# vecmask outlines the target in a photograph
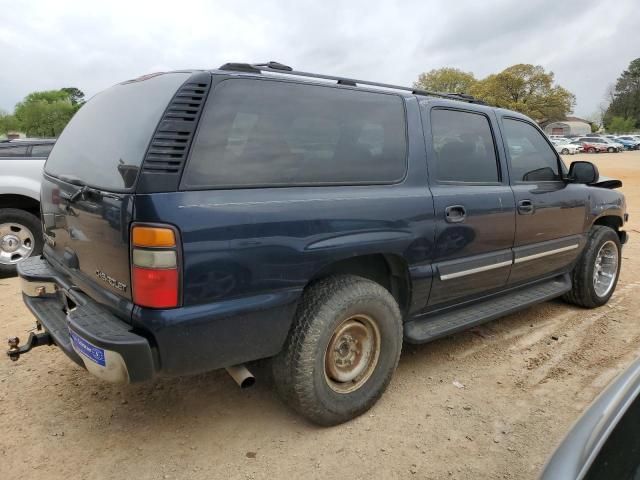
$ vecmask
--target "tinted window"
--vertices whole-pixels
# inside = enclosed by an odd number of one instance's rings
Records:
[[[433,109],[431,115],[431,125],[435,157],[429,165],[432,178],[439,181],[448,181],[486,183],[494,183],[500,180],[494,143],[489,121],[484,115],[453,110],[439,109]]]
[[[536,128],[526,122],[510,119],[504,119],[504,139],[508,147],[511,171],[511,176],[514,181],[551,181],[559,179],[557,158],[556,153]]]
[[[327,87],[261,80],[235,79],[224,81],[216,87],[205,108],[196,139],[182,184],[184,188],[213,187],[232,187],[331,184],[388,183],[404,178],[406,159],[406,139],[403,101],[399,96]]]
[[[584,479],[588,480],[598,480],[623,479],[636,480],[640,478],[640,397],[637,397],[615,427],[603,446]]]
[[[133,186],[136,176],[129,173],[138,171],[152,135],[164,111],[177,89],[188,77],[189,73],[171,73],[148,78],[142,81],[133,81],[114,86],[93,97],[77,112],[63,131],[50,154],[45,166],[45,171],[54,176],[67,175],[76,177],[90,185],[108,190],[124,190]]]
[[[0,147],[0,157],[8,157],[25,156],[26,154],[27,146],[11,146],[9,147]]]
[[[44,145],[34,145],[32,146],[31,155],[33,157],[47,157],[51,151],[53,147],[53,144],[46,144]]]

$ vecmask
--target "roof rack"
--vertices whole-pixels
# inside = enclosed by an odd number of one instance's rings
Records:
[[[462,93],[450,93],[436,92],[395,85],[328,75],[293,70],[292,67],[273,61],[272,62],[255,64],[243,63],[226,63],[219,68],[220,70],[253,73],[269,72],[274,73],[329,80],[333,80],[342,85],[354,86],[363,85],[395,90],[408,91],[415,95],[432,96],[471,103],[482,104],[486,103],[470,95]]]

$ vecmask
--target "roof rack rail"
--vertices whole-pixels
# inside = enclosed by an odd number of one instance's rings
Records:
[[[485,105],[485,102],[465,93],[452,93],[436,92],[389,84],[364,80],[360,80],[336,76],[299,71],[295,70],[291,67],[275,61],[265,63],[259,63],[255,64],[243,63],[226,63],[219,68],[221,70],[254,73],[268,72],[328,80],[333,80],[342,85],[354,86],[363,85],[395,90],[408,91],[415,95],[430,96]]]

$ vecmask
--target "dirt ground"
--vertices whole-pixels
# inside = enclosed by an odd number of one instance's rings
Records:
[[[367,414],[340,427],[326,428],[315,427],[286,409],[260,374],[255,388],[241,391],[223,371],[189,378],[165,379],[141,385],[115,385],[102,383],[75,365],[54,347],[39,348],[14,363],[0,357],[0,479],[22,478],[63,479],[138,479],[414,478],[424,479],[535,478],[546,460],[572,423],[611,379],[640,354],[640,255],[640,223],[640,151],[617,154],[575,155],[595,162],[604,175],[622,179],[628,203],[630,241],[623,251],[623,268],[618,288],[609,304],[596,310],[581,310],[558,301],[543,304],[432,344],[405,347],[397,373],[382,400]],[[16,334],[25,338],[34,321],[23,305],[17,278],[0,280],[0,338]]]

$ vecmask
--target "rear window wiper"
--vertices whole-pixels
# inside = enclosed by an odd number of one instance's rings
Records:
[[[79,198],[83,197],[87,191],[98,191],[88,186],[84,181],[77,177],[72,175],[59,175],[59,179],[67,183],[81,187],[71,195],[63,195],[69,203],[73,203]]]

